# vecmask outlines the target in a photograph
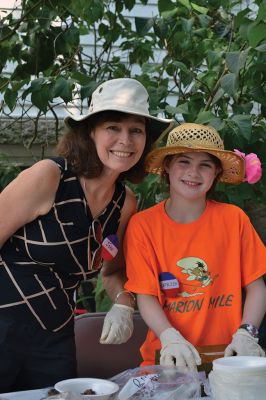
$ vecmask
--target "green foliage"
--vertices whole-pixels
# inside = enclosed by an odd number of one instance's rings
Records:
[[[9,162],[8,156],[0,153],[0,193],[4,188],[4,187],[8,185],[21,171],[21,168]]]

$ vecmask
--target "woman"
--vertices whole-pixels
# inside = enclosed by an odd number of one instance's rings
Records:
[[[135,199],[131,191],[123,185],[122,180],[139,181],[144,175],[143,160],[153,141],[170,125],[171,121],[150,116],[148,109],[148,95],[146,89],[135,79],[122,78],[106,81],[93,92],[88,114],[80,117],[67,117],[65,121],[68,130],[58,145],[58,158],[40,161],[21,173],[0,195],[0,245],[1,249],[0,304],[0,391],[4,392],[49,386],[62,379],[74,377],[76,373],[75,350],[73,325],[74,307],[73,296],[81,280],[88,279],[99,272],[103,263],[102,273],[106,289],[115,304],[107,315],[101,339],[102,343],[122,343],[130,337],[133,328],[132,319],[134,296],[123,289],[124,279],[124,260],[120,245],[127,222],[136,209]]]
[[[241,209],[233,205],[208,200],[208,195],[218,180],[230,184],[240,184],[243,180],[248,166],[249,174],[245,179],[254,183],[260,178],[261,172],[259,160],[254,156],[251,165],[244,162],[242,154],[224,150],[223,142],[214,128],[197,124],[184,123],[170,131],[166,147],[154,149],[147,157],[147,171],[165,175],[170,185],[169,199],[158,204],[133,216],[129,223],[125,238],[125,251],[128,280],[125,287],[136,294],[140,313],[150,329],[141,350],[145,365],[154,364],[156,353],[160,351],[160,365],[175,365],[194,369],[202,361],[195,346],[227,344],[225,355],[238,355],[265,356],[264,352],[258,343],[258,329],[266,310],[266,292],[263,276],[266,271],[266,257],[265,248],[246,215]],[[242,287],[246,292],[244,308],[242,313]]]

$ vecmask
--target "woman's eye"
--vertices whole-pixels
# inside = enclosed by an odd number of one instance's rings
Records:
[[[142,129],[138,128],[135,128],[131,130],[131,133],[134,134],[144,134],[145,133]]]
[[[184,159],[183,161],[182,159],[178,161],[179,163],[184,164],[188,164],[189,162],[189,161]]]
[[[114,126],[112,125],[107,127],[108,130],[117,131],[119,130],[118,126]]]

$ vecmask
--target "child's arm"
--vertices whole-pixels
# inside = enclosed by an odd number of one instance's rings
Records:
[[[156,296],[139,294],[137,296],[138,307],[143,319],[149,327],[156,335],[160,339],[162,346],[160,360],[160,365],[174,365],[183,367],[186,366],[192,369],[195,369],[197,365],[201,364],[201,360],[199,354],[193,345],[189,342],[175,329],[172,326],[168,320]]]
[[[258,343],[258,338],[255,331],[258,329],[265,314],[266,310],[266,288],[262,277],[246,286],[246,297],[244,306],[243,315],[240,327],[233,336],[233,340],[225,350],[225,356],[239,355],[241,356],[245,355],[250,356],[265,356],[265,353]],[[244,330],[243,324],[249,325]],[[247,329],[254,327],[250,332]]]
[[[246,297],[244,307],[242,320],[241,324],[250,324],[255,325],[258,329],[265,315],[266,309],[266,287],[263,278],[259,278],[251,283],[252,284],[247,285],[246,290]]]

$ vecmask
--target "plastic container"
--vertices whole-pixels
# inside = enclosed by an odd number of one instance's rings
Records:
[[[266,400],[266,357],[237,356],[228,357],[217,359],[213,361],[213,369],[208,376],[212,398],[215,400],[223,400],[227,399],[234,400]]]

